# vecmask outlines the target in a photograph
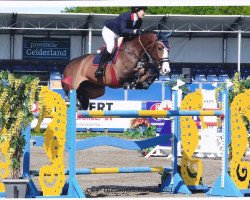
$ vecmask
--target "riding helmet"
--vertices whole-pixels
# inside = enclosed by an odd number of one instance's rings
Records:
[[[146,10],[149,8],[146,6],[140,6],[136,7],[131,7],[131,12],[134,13],[139,12],[141,10],[147,11]]]

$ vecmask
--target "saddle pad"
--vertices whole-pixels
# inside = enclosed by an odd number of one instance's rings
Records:
[[[118,51],[118,48],[116,48],[114,54],[113,52],[112,59],[107,63],[110,64],[115,64],[116,61],[120,51]],[[102,52],[96,54],[93,60],[93,65],[99,65],[99,64],[101,57],[102,54],[104,50],[100,51]]]

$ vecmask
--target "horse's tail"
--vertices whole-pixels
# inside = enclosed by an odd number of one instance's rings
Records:
[[[66,96],[68,96],[68,93],[70,89],[71,81],[70,69],[73,64],[74,58],[71,62],[70,60],[70,63],[68,63],[62,75],[61,85],[63,89],[66,93]]]

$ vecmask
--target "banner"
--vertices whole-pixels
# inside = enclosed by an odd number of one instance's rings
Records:
[[[76,126],[77,130],[88,129],[93,129],[97,128],[104,129],[125,129],[130,128],[130,124],[131,118],[112,118],[106,117],[108,118],[76,118]],[[91,100],[89,106],[89,110],[141,110],[142,105],[142,101],[121,101],[95,100]],[[42,129],[45,129],[51,121],[53,119],[49,118],[45,118],[42,123],[41,126]],[[38,121],[36,118],[32,121],[31,128],[34,128]],[[33,109],[32,107],[33,112],[37,112],[38,104],[34,104]]]
[[[41,38],[27,37],[23,37],[23,52],[22,56],[24,60],[30,59],[34,59],[36,60],[40,59],[45,60],[54,60],[69,61],[70,59],[70,38]]]
[[[130,128],[130,118],[110,118],[106,117],[108,118],[77,118],[76,123],[76,125],[77,129],[82,128],[86,128],[90,129],[95,128],[122,128],[127,129],[125,128]],[[141,110],[141,101],[115,101],[95,100],[91,100],[89,106],[89,110]]]
[[[172,122],[170,119],[166,118],[149,118],[150,124],[154,126],[156,126],[157,129],[160,129],[159,135],[163,135],[167,134],[168,135],[172,135],[171,126],[172,126]],[[172,103],[170,100],[166,100],[162,102],[146,102],[146,109],[149,110],[171,110],[172,108]],[[164,141],[166,142],[162,145],[165,146],[171,146],[171,141]]]

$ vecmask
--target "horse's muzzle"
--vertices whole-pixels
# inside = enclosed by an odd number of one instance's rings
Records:
[[[169,64],[170,63],[163,63],[162,68],[161,66],[160,74],[163,75],[169,74],[171,71]]]

